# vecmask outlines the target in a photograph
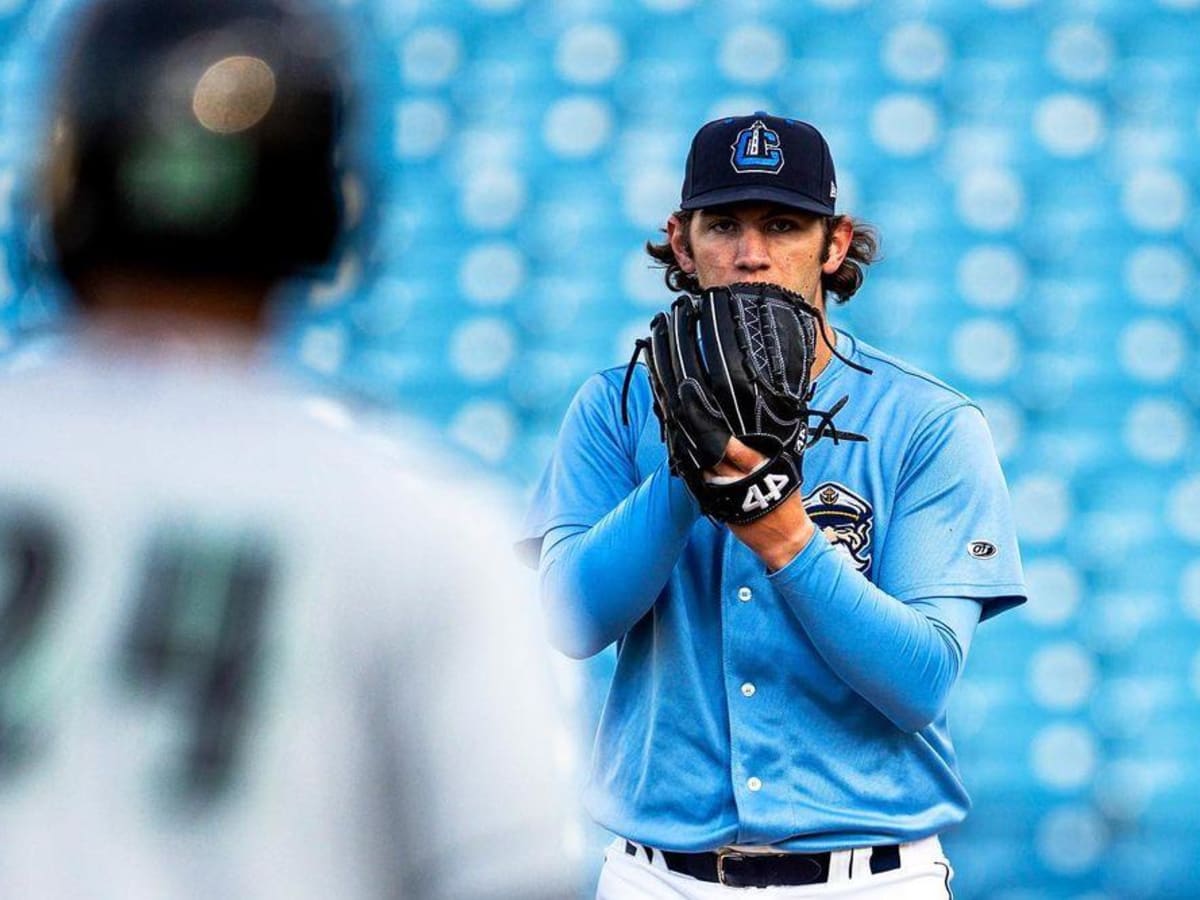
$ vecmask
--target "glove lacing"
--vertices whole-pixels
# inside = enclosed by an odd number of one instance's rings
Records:
[[[849,395],[843,395],[830,410],[824,411],[809,409],[807,416],[819,418],[819,424],[810,433],[805,447],[810,448],[824,437],[829,437],[835,445],[839,444],[842,440],[854,442],[865,442],[869,440],[866,436],[857,433],[839,430],[834,422],[834,416],[843,409],[849,399]],[[810,388],[806,403],[811,397],[815,390],[815,384]]]
[[[635,349],[626,368],[621,395],[622,421],[625,426],[629,425],[627,405],[628,395],[635,367],[643,353],[649,350],[650,342],[649,338],[638,338],[635,342]]]

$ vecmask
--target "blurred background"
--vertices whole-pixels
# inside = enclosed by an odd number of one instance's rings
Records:
[[[1200,897],[1200,404],[1197,177],[1200,173],[1200,0],[746,0],[737,4],[680,0],[472,0],[341,0],[358,29],[375,116],[368,142],[387,182],[363,182],[380,234],[374,253],[345,258],[333,282],[297,287],[297,312],[279,329],[279,351],[319,378],[349,385],[386,407],[419,415],[520,489],[537,478],[573,390],[594,370],[625,361],[652,314],[671,300],[641,249],[676,204],[689,137],[708,118],[762,109],[811,121],[828,136],[839,171],[840,207],[880,226],[886,258],[834,321],[975,396],[987,411],[1016,505],[1031,603],[983,627],[954,700],[950,721],[975,808],[966,825],[947,837],[960,898]],[[0,354],[14,360],[61,316],[61,303],[30,262],[37,250],[18,213],[22,180],[37,156],[44,66],[64,0],[0,0]],[[608,656],[589,662],[578,702],[582,722],[595,714],[612,663]],[[599,849],[605,838],[594,828],[584,840]]]

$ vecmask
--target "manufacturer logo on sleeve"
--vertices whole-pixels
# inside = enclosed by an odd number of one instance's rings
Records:
[[[733,152],[731,160],[733,169],[740,173],[756,173],[777,174],[783,167],[785,160],[778,133],[770,129],[760,120],[756,120],[751,126],[739,132],[732,148]]]
[[[999,552],[996,545],[986,540],[974,540],[969,543],[968,547],[968,551],[971,556],[977,559],[989,559],[995,557]]]

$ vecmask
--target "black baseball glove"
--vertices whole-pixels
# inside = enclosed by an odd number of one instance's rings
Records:
[[[655,405],[672,473],[682,478],[706,514],[717,521],[741,524],[754,521],[777,507],[801,485],[803,453],[808,443],[809,379],[821,325],[820,313],[796,294],[772,284],[741,283],[705,290],[699,298],[679,296],[668,313],[660,313],[652,320],[650,337],[639,340],[635,356],[645,352]],[[755,472],[733,481],[704,475],[723,458],[730,437],[736,437],[768,458]]]

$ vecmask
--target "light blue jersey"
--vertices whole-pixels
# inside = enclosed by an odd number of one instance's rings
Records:
[[[618,663],[596,740],[586,804],[598,822],[619,835],[660,848],[694,852],[747,843],[810,852],[915,840],[962,821],[969,807],[945,719],[945,699],[961,668],[976,623],[1024,601],[1025,591],[1007,490],[983,415],[968,397],[839,331],[839,351],[874,372],[867,376],[834,358],[817,379],[812,408],[829,410],[845,394],[851,399],[835,418],[838,431],[866,436],[867,441],[821,439],[804,457],[804,503],[820,532],[790,564],[772,574],[749,548],[702,516],[680,480],[669,475],[645,369],[638,366],[628,398],[629,425],[621,421],[621,370],[605,371],[586,382],[571,406],[526,520],[524,550],[541,553],[542,584],[552,637],[570,655],[586,656],[617,640]]]

